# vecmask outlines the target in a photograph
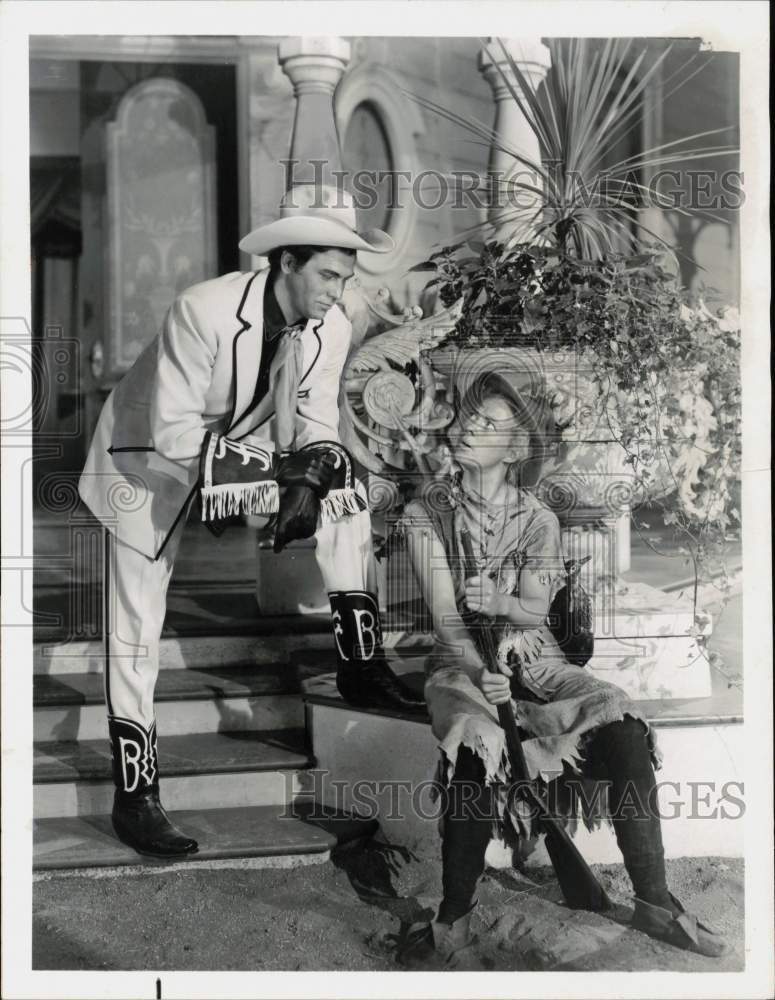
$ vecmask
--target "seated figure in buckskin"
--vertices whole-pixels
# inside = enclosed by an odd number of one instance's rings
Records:
[[[444,968],[469,962],[474,955],[469,927],[488,843],[494,831],[525,851],[537,835],[519,796],[508,795],[513,776],[496,705],[512,701],[528,771],[554,810],[574,821],[579,806],[590,826],[605,816],[611,820],[635,896],[634,925],[649,934],[710,957],[727,950],[721,938],[684,909],[667,887],[654,773],[660,761],[653,732],[636,704],[616,685],[600,680],[574,662],[572,631],[561,633],[548,615],[563,587],[569,586],[558,520],[531,492],[529,470],[539,470],[553,421],[544,397],[521,394],[500,374],[481,376],[466,395],[448,435],[452,459],[447,492],[435,487],[407,505],[395,537],[406,547],[413,572],[432,617],[436,643],[426,663],[425,697],[440,750],[438,778],[444,791],[442,825],[443,898],[435,921],[410,928],[401,942],[398,960],[407,965],[440,962]],[[498,664],[488,663],[483,630],[492,630]],[[470,540],[477,566],[467,567],[465,534]]]

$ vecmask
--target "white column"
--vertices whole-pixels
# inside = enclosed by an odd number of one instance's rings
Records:
[[[491,38],[479,54],[478,61],[479,70],[492,88],[495,101],[494,130],[503,144],[533,161],[541,163],[541,152],[538,139],[528,124],[504,79],[504,74],[522,99],[523,95],[501,46],[501,41],[520,70],[528,79],[534,90],[546,76],[551,65],[549,50],[539,39],[512,38],[499,40]],[[493,146],[488,166],[490,177],[501,182],[510,174],[530,170],[507,153]],[[500,198],[494,197],[488,215],[489,221],[499,225],[499,216],[511,214],[503,192]],[[531,203],[529,194],[523,191],[518,194],[518,206],[528,209]],[[501,239],[513,227],[513,223],[499,226],[496,235]],[[530,177],[530,184],[539,179]]]
[[[334,115],[333,98],[335,89],[350,60],[351,48],[347,40],[334,36],[287,37],[279,44],[278,57],[281,68],[292,82],[297,103],[289,158],[300,162],[295,166],[293,179],[297,183],[309,183],[320,179],[328,183],[335,183],[330,172],[342,169],[340,144]],[[313,165],[312,161],[323,161],[322,165]]]
[[[631,568],[631,514],[628,512],[621,515],[616,522],[616,544],[617,562],[616,569],[619,574],[626,572]]]

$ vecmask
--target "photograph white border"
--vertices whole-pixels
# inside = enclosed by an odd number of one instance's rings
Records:
[[[291,2],[86,2],[5,0],[0,6],[0,240],[0,324],[30,320],[28,37],[32,34],[209,35],[295,35],[302,23],[306,34],[436,36],[441,23],[444,35],[519,37],[521,25],[542,36],[645,36],[700,37],[712,49],[741,52],[741,161],[746,199],[741,211],[741,284],[743,411],[743,516],[746,785],[745,843],[746,972],[740,973],[455,973],[163,973],[164,997],[468,997],[770,997],[773,989],[772,717],[770,456],[769,303],[770,280],[768,75],[769,71],[769,5],[759,2],[497,2]],[[32,528],[30,511],[21,510],[21,477],[30,475],[31,439],[17,436],[2,441],[2,863],[2,996],[10,998],[154,997],[157,972],[36,972],[31,970],[32,758]],[[16,374],[4,372],[1,401],[3,426],[30,404],[30,385]]]

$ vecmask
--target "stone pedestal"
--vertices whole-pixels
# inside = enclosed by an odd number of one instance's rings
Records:
[[[712,696],[712,679],[709,659],[695,632],[695,619],[692,601],[641,583],[624,583],[618,579],[604,590],[593,591],[595,644],[594,654],[585,669],[599,678],[618,685],[635,701],[660,701],[664,699],[703,698]],[[710,634],[711,627],[709,622],[705,633]]]
[[[316,559],[314,538],[290,543],[281,553],[276,554],[270,549],[257,544],[256,553],[256,599],[261,615],[328,614],[330,610],[328,597]],[[377,586],[380,609],[384,619],[387,588],[386,577],[387,561],[376,561]]]
[[[314,538],[291,542],[281,553],[274,553],[272,549],[256,545],[256,598],[261,615],[284,615],[329,613],[329,603],[316,560]]]

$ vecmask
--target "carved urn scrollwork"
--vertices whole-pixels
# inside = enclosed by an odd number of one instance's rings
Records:
[[[446,427],[455,415],[448,401],[439,395],[440,380],[431,363],[429,353],[447,337],[459,319],[461,302],[430,317],[423,318],[410,308],[400,315],[388,313],[381,302],[371,301],[362,293],[374,315],[387,329],[363,341],[350,358],[345,368],[340,428],[343,441],[357,460],[371,472],[378,474],[406,470],[408,454],[413,456],[418,470],[427,470],[426,456],[429,433]]]

